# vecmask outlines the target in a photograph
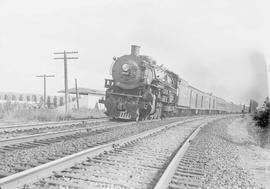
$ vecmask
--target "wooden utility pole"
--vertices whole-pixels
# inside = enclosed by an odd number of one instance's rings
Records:
[[[76,95],[77,109],[78,111],[79,109],[79,99],[78,90],[77,83],[77,79],[75,79],[75,83]]]
[[[46,106],[46,78],[49,77],[56,77],[53,75],[49,75],[43,74],[45,75],[39,75],[35,77],[43,77],[44,81],[44,97],[43,102],[44,100],[43,104],[44,102],[44,109]]]
[[[57,55],[60,54],[65,56],[63,57],[58,57],[53,59],[63,59],[64,61],[64,74],[65,80],[64,84],[65,88],[65,111],[67,114],[68,108],[67,106],[68,102],[68,82],[67,67],[67,60],[70,59],[78,59],[78,57],[67,57],[68,54],[76,54],[79,52],[75,51],[69,52],[66,51],[62,52],[57,52],[53,54]]]

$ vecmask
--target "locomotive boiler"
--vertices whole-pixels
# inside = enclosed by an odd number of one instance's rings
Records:
[[[140,47],[132,44],[131,49],[131,54],[115,58],[111,69],[112,79],[105,79],[105,86],[106,90],[105,99],[101,100],[100,102],[105,104],[106,110],[106,114],[110,117],[117,119],[137,120],[146,119],[156,119],[164,117],[179,115],[207,114],[214,113],[238,113],[242,111],[242,106],[227,102],[223,99],[215,96],[211,93],[204,92],[190,85],[176,74],[162,66],[158,65],[150,56],[140,55]]]

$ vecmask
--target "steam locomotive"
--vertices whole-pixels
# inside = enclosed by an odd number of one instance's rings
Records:
[[[140,47],[135,45],[131,45],[131,55],[124,55],[115,59],[111,69],[112,79],[105,79],[105,88],[107,88],[105,98],[99,102],[106,104],[106,114],[111,117],[117,119],[137,120],[146,119],[156,119],[166,117],[182,115],[207,114],[216,113],[237,113],[242,111],[242,106],[227,102],[223,99],[215,96],[211,93],[204,92],[189,85],[188,82],[179,77],[178,75],[162,66],[157,64],[150,56],[140,55]]]

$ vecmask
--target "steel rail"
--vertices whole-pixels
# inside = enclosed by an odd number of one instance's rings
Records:
[[[1,126],[2,125],[6,124],[4,125],[8,127],[10,126],[31,125],[35,125],[52,124],[61,122],[62,123],[66,123],[74,121],[92,120],[95,120],[109,118],[107,117],[103,117],[101,118],[83,118],[68,120],[56,121],[40,122],[33,121],[27,122],[28,121],[16,122],[7,122],[9,121],[4,122],[0,122]]]
[[[3,139],[0,140],[0,147],[9,146],[23,143],[39,141],[39,140],[50,139],[65,136],[72,135],[78,133],[87,132],[91,131],[91,132],[99,130],[113,128],[113,127],[126,126],[131,125],[137,123],[133,121],[134,122],[125,122],[120,123],[114,122],[117,124],[111,126],[107,125],[88,126],[88,127],[68,129],[60,131],[56,131],[31,135],[25,136],[15,137],[11,138]],[[143,123],[152,122],[157,122],[161,120],[146,120],[139,123]]]
[[[165,170],[162,175],[159,179],[154,188],[155,189],[163,189],[168,188],[174,174],[182,158],[190,145],[190,144],[192,141],[197,135],[202,128],[209,123],[209,122],[205,124],[202,124],[192,132],[190,136],[186,139],[184,143],[178,150],[174,157],[169,164]]]
[[[39,141],[40,140],[55,138],[65,136],[72,135],[77,133],[88,132],[90,131],[91,132],[99,130],[113,128],[113,127],[126,126],[134,124],[136,122],[129,122],[127,123],[117,123],[114,125],[101,125],[84,127],[82,128],[70,129],[59,131],[43,133],[25,136],[10,138],[0,140],[0,147],[7,146],[9,146],[23,143]]]
[[[50,175],[54,172],[59,171],[72,166],[77,163],[79,163],[86,159],[97,155],[105,151],[109,151],[114,149],[114,148],[148,136],[178,125],[181,124],[201,119],[203,118],[194,118],[192,119],[179,121],[172,123],[153,129],[128,137],[96,147],[79,152],[74,154],[42,165],[31,169],[26,170],[4,178],[0,179],[0,189],[5,189],[16,188],[27,184],[32,183],[42,178],[46,177]]]
[[[65,121],[55,122],[40,123],[22,124],[12,125],[4,126],[0,126],[0,132],[7,131],[23,130],[35,128],[36,129],[49,127],[53,127],[68,126],[75,124],[78,124],[83,123],[81,124],[90,123],[101,122],[109,120],[108,117],[106,120],[106,118],[104,119],[98,119],[80,120]]]

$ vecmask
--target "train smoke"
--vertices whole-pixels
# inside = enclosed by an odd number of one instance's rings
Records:
[[[249,58],[250,64],[253,69],[253,82],[248,92],[247,93],[249,98],[254,99],[260,103],[261,105],[265,99],[269,94],[268,93],[268,80],[266,62],[266,58],[264,54],[258,51],[253,51],[255,52],[251,52]]]

